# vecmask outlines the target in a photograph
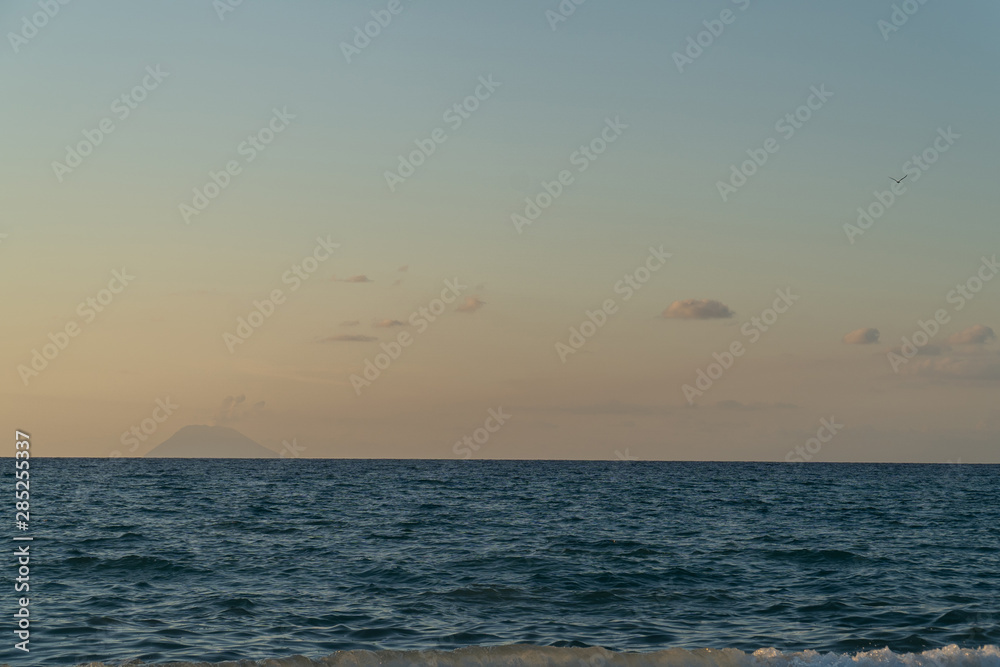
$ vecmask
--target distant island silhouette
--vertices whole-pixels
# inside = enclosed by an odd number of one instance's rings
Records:
[[[182,428],[169,438],[146,454],[145,458],[280,458],[277,453],[260,445],[237,431],[224,426],[190,425]]]

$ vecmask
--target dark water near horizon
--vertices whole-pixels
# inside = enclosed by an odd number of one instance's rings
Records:
[[[13,649],[10,620],[2,660],[14,664],[58,665],[139,658],[147,662],[253,660],[302,654],[316,660],[340,651],[408,651],[521,644],[563,648],[471,649],[455,654],[337,654],[329,664],[694,664],[689,652],[649,653],[666,649],[778,649],[771,654],[714,653],[701,664],[787,664],[787,654],[810,650],[846,655],[888,647],[900,664],[1000,664],[1000,651],[933,652],[949,645],[971,650],[1000,642],[1000,466],[942,465],[617,462],[32,459],[31,658]],[[644,652],[643,659],[572,647]],[[11,591],[3,602],[12,614],[15,605]]]

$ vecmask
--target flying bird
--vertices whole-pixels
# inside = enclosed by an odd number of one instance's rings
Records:
[[[906,179],[904,178],[906,178],[908,174],[906,175],[904,175],[903,178],[899,179],[898,180],[892,177],[889,178],[898,184],[901,184],[901,181]]]

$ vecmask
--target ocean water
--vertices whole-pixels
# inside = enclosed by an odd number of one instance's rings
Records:
[[[13,665],[52,665],[139,660],[149,663],[260,660],[262,665],[859,665],[1000,665],[1000,466],[607,462],[40,459],[32,461],[31,654],[14,651],[10,620],[3,659]],[[3,603],[13,612],[13,593]]]

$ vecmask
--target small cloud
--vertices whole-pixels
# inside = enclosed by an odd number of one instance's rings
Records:
[[[931,359],[915,359],[901,368],[900,373],[942,378],[995,381],[1000,380],[1000,358],[993,355],[978,356],[946,355]]]
[[[398,272],[407,272],[409,268],[409,266],[408,265],[404,265],[400,267],[399,266]]]
[[[375,323],[373,326],[377,328],[389,328],[394,327],[405,326],[405,323],[399,320],[391,319],[385,319]]]
[[[247,404],[245,395],[238,396],[226,396],[222,401],[212,420],[214,425],[221,425],[230,424],[259,414],[264,409],[265,403],[263,400],[251,405]]]
[[[474,312],[487,303],[483,301],[477,296],[467,296],[463,304],[456,309],[457,312]]]
[[[874,344],[879,341],[880,333],[876,328],[861,328],[846,334],[843,338],[843,343],[860,345],[865,344]]]
[[[557,424],[550,422],[542,420],[538,420],[529,423],[528,425],[541,429],[550,430],[560,428]]]
[[[987,326],[977,324],[955,334],[948,338],[948,343],[959,345],[983,345],[997,339],[997,337],[993,329]]]
[[[370,279],[365,275],[356,275],[342,280],[342,282],[355,283],[369,283],[374,281]]]
[[[940,356],[943,352],[947,352],[949,348],[936,344],[928,344],[920,347],[916,347],[916,356]],[[905,358],[909,356],[914,356],[910,349],[904,350],[902,346],[897,346],[890,351],[896,354],[901,355]]]
[[[362,335],[337,335],[324,338],[319,341],[320,343],[335,342],[373,342],[379,340],[377,337]]]
[[[646,416],[661,416],[674,413],[674,408],[665,406],[630,403],[624,403],[616,399],[600,403],[548,407],[543,410],[563,413],[592,416],[597,415]],[[522,411],[531,411],[539,408],[520,406],[517,408]]]
[[[673,302],[662,314],[663,318],[674,319],[714,319],[731,318],[735,313],[727,306],[717,300],[701,299],[689,299]]]
[[[797,405],[779,402],[775,403],[768,403],[756,402],[747,404],[734,400],[723,400],[716,403],[714,407],[724,410],[753,410],[751,411],[778,409],[798,409]]]
[[[393,282],[393,286],[398,286],[402,284],[402,279],[398,279]]]
[[[1000,380],[1000,354],[984,347],[996,338],[996,334],[991,328],[983,325],[975,325],[951,336],[945,344],[930,344],[918,347],[910,343],[895,348],[891,351],[908,361],[897,369],[900,374],[920,376],[937,379],[989,381],[994,382]]]
[[[349,327],[357,326],[361,324],[359,320],[353,320],[351,321],[345,321],[340,324],[340,326]]]

